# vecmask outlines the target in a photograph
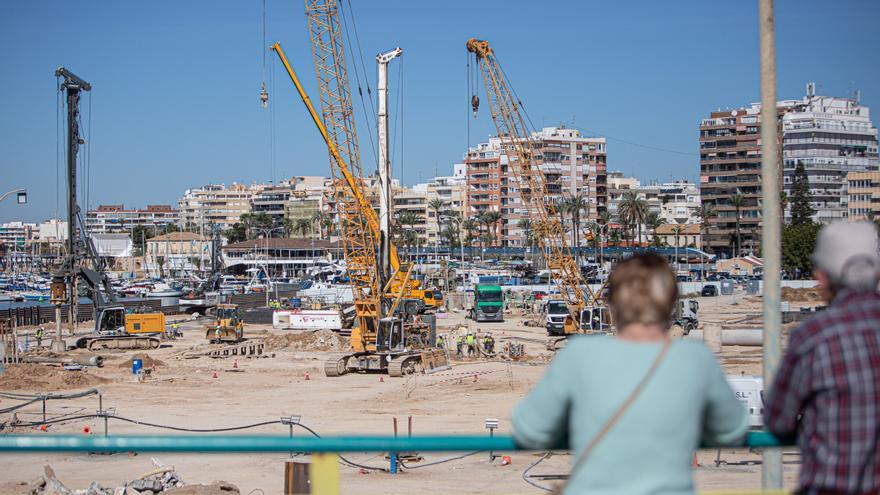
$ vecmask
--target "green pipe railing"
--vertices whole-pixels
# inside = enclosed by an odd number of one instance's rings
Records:
[[[0,452],[28,453],[33,452],[188,452],[211,453],[299,452],[320,453],[343,452],[393,452],[416,451],[424,452],[455,451],[504,451],[527,450],[518,446],[511,436],[466,436],[462,435],[397,437],[387,436],[329,436],[319,437],[208,435],[140,436],[46,435],[0,435]],[[780,442],[768,432],[749,432],[744,447],[763,448],[780,446]]]

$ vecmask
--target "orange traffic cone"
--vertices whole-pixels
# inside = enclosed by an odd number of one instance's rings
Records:
[[[384,381],[384,376],[380,375],[379,380],[380,383],[383,383]]]
[[[310,379],[308,371],[307,373],[306,371],[304,379],[305,381],[309,381]]]
[[[212,378],[218,378],[217,372],[218,371],[214,370],[213,369]]]
[[[232,368],[234,369],[238,369],[237,360],[234,360]]]
[[[91,432],[91,430],[89,426],[85,426],[84,428],[83,426],[83,433],[86,434],[90,434]]]

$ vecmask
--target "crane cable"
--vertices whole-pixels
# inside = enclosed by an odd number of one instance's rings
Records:
[[[355,56],[354,46],[351,39],[348,28],[348,21],[345,14],[345,10],[340,4],[338,9],[342,18],[342,24],[344,35],[344,42],[348,44],[349,52],[353,62],[356,81],[358,88],[358,93],[364,115],[364,119],[369,130],[374,131],[377,129],[377,122],[370,117],[376,117],[376,111],[372,97],[372,93],[368,78],[358,35],[353,11],[349,0],[349,9],[351,12],[352,31],[354,31],[357,44],[359,51],[357,52],[360,59],[367,91],[371,112],[367,112],[358,66],[358,60]],[[371,147],[373,159],[377,170],[379,166],[378,159],[378,149],[373,136],[374,132],[368,132],[368,135]],[[363,167],[361,163],[361,174],[363,177]],[[343,84],[347,83],[349,81],[344,81]]]

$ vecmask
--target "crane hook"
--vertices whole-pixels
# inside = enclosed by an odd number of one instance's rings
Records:
[[[473,111],[473,117],[476,118],[478,109],[479,107],[479,102],[480,104],[479,97],[476,95],[472,95],[471,102],[472,107]]]
[[[260,94],[261,106],[264,109],[266,109],[268,105],[268,101],[269,95],[266,89],[265,81],[264,83],[263,81]]]

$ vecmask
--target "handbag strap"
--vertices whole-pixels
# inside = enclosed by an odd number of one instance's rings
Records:
[[[663,346],[650,367],[640,381],[622,404],[594,437],[578,457],[571,470],[568,479],[563,487],[571,480],[575,473],[583,464],[598,444],[621,418],[625,412],[629,409],[641,393],[650,379],[654,374],[668,352],[671,345],[671,339],[666,338]]]

